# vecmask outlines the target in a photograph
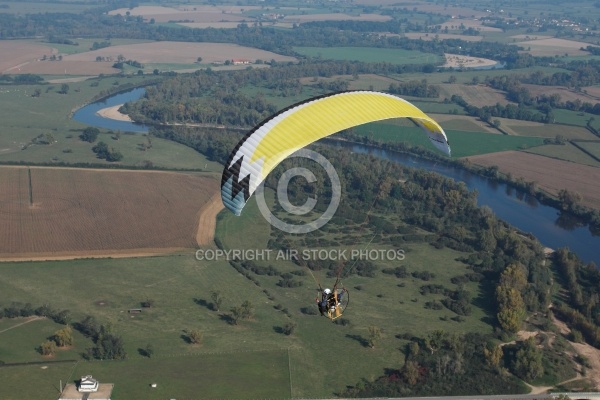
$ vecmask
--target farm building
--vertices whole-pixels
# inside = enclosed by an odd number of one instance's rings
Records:
[[[67,384],[61,394],[59,400],[111,400],[111,396],[114,384],[106,383],[101,384],[90,375],[82,376],[79,385],[71,384]]]
[[[252,62],[248,59],[233,59],[232,62],[233,65],[240,65],[249,64]]]

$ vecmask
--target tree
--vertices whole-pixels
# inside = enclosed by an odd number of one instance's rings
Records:
[[[487,252],[491,252],[495,249],[497,245],[497,241],[493,233],[489,230],[485,230],[481,232],[479,239],[479,248],[483,251]]]
[[[188,333],[188,337],[190,341],[190,343],[195,344],[201,344],[203,338],[203,334],[200,330],[194,329],[196,330],[192,330]]]
[[[215,311],[219,311],[220,308],[223,300],[223,296],[221,295],[220,291],[212,291],[211,294],[211,298],[213,302],[213,307]]]
[[[287,322],[283,328],[283,333],[288,336],[293,334],[297,326],[297,324],[293,322]]]
[[[40,349],[41,354],[45,356],[50,356],[55,354],[56,352],[56,343],[53,341],[49,340],[41,344]]]
[[[414,359],[416,358],[420,350],[418,343],[413,341],[409,343],[406,347],[406,358],[407,360]]]
[[[230,308],[231,316],[233,323],[237,325],[240,319],[247,319],[245,320],[251,319],[254,315],[254,309],[252,304],[248,301],[244,301],[241,306],[237,307]]]
[[[379,327],[373,326],[369,326],[368,330],[369,332],[368,343],[371,348],[374,348],[381,338],[381,331]]]
[[[414,385],[418,382],[419,374],[419,364],[415,361],[409,361],[402,367],[401,374],[404,380],[410,385]]]
[[[544,370],[542,362],[542,350],[535,345],[535,339],[532,337],[526,340],[516,354],[512,365],[513,373],[520,378],[527,381],[531,381],[543,374]]]
[[[233,307],[230,309],[231,313],[231,319],[234,325],[237,325],[242,317],[243,312],[241,308],[242,307]]]
[[[152,345],[150,343],[146,345],[146,346],[143,350],[146,357],[151,358],[154,353],[154,349]]]
[[[63,83],[59,92],[61,94],[66,94],[68,93],[70,88],[68,84],[64,83]]]
[[[54,341],[58,347],[62,347],[71,346],[73,343],[73,332],[71,327],[70,326],[66,326],[66,327],[60,330],[56,331],[53,337],[52,337]]]
[[[92,127],[86,127],[80,135],[80,139],[87,142],[92,143],[96,141],[97,137],[100,132],[98,128]]]
[[[241,306],[242,312],[242,318],[246,319],[250,319],[253,318],[254,314],[254,308],[252,304],[248,301],[244,301]]]
[[[564,210],[569,210],[573,208],[576,204],[580,202],[582,198],[580,194],[575,191],[571,192],[571,191],[565,189],[561,189],[558,194],[558,198],[561,204],[561,208]]]
[[[507,289],[506,291],[502,291],[502,295],[508,299],[506,304],[501,305],[497,317],[499,323],[502,329],[510,333],[516,333],[520,328],[522,322],[526,314],[524,304],[521,296],[515,289]]]
[[[498,368],[502,359],[503,355],[503,351],[501,346],[495,346],[490,350],[486,347],[484,347],[484,355],[486,360],[486,364],[491,367],[496,368]]]
[[[154,300],[152,299],[146,299],[146,300],[141,302],[141,306],[145,308],[149,308],[153,307],[154,303]]]
[[[99,359],[124,359],[127,357],[122,338],[109,332],[110,328],[106,328],[102,326],[96,342],[96,346],[93,350],[94,356]]]

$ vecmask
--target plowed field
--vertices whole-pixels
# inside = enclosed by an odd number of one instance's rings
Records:
[[[110,171],[56,168],[2,167],[0,173],[0,259],[62,258],[96,256],[152,254],[197,246],[196,238],[203,229],[214,229],[214,223],[210,226],[199,226],[199,217],[220,188],[216,178],[180,173],[114,170]]]
[[[498,166],[501,172],[510,173],[516,177],[522,177],[527,181],[533,181],[538,183],[539,187],[555,195],[562,189],[579,192],[582,197],[582,204],[594,208],[600,208],[600,168],[588,166],[528,153],[516,151],[508,151],[469,157],[472,163],[484,166]]]

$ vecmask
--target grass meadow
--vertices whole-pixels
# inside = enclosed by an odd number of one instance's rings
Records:
[[[69,1],[61,2],[48,2],[41,1],[37,2],[10,2],[6,5],[9,7],[1,9],[3,13],[23,15],[27,14],[50,13],[80,13],[88,9],[94,8],[98,7],[94,3],[88,2]]]
[[[312,276],[305,268],[272,256],[259,264],[272,265],[282,272],[303,270],[307,273],[299,278],[304,284],[296,288],[280,288],[276,276],[256,276],[258,285],[240,274],[225,261],[198,261],[192,252],[158,257],[122,259],[86,259],[67,261],[0,263],[0,306],[8,306],[11,301],[30,302],[34,307],[47,302],[58,310],[69,309],[75,322],[91,314],[123,337],[128,357],[126,361],[80,361],[73,372],[63,364],[51,364],[47,371],[52,381],[70,381],[90,372],[102,381],[116,383],[116,398],[131,398],[131,394],[148,390],[148,398],[197,398],[193,394],[205,389],[206,382],[216,383],[204,398],[251,398],[328,397],[363,378],[376,378],[387,368],[398,368],[405,360],[401,350],[407,342],[395,336],[406,332],[423,337],[437,328],[452,332],[491,332],[489,304],[484,289],[476,283],[468,283],[467,288],[473,295],[473,313],[462,322],[452,321],[452,311],[426,309],[423,304],[442,295],[421,295],[418,288],[425,284],[439,284],[455,289],[449,278],[468,272],[465,265],[455,260],[463,254],[449,249],[437,250],[423,243],[406,245],[404,260],[376,261],[378,269],[405,265],[409,272],[427,270],[436,274],[435,278],[427,282],[411,277],[401,279],[379,272],[372,278],[351,275],[344,278],[342,283],[350,290],[351,302],[344,316],[350,323],[346,326],[337,325],[319,316],[306,314],[302,309],[315,309],[316,281],[326,286],[334,284],[321,272]],[[7,362],[46,361],[34,349],[61,326],[46,320],[38,320],[17,326],[24,319],[10,320],[0,321],[0,350],[0,360]],[[251,199],[240,218],[223,212],[218,222],[217,235],[228,249],[264,250],[270,237],[270,228]],[[9,391],[28,382],[40,365],[0,368],[0,379],[10,379],[11,385],[0,387],[0,398],[6,398]],[[228,311],[247,299],[255,306],[255,317],[238,325],[229,324]],[[58,353],[54,360],[72,359],[92,345],[90,340],[76,333],[74,348]],[[384,335],[373,349],[366,345],[369,326],[378,326]],[[357,245],[338,249],[392,249],[357,237]],[[198,329],[204,333],[202,345],[190,345],[186,339],[186,331]],[[219,290],[224,299],[220,312],[212,309],[210,293],[214,290]],[[155,305],[139,314],[128,314],[127,309],[138,308],[145,299],[152,299]],[[287,336],[280,332],[289,321],[298,325],[293,335]],[[150,359],[139,351],[151,343],[155,351]],[[47,396],[54,390],[49,383],[42,392]],[[150,391],[148,385],[153,382],[159,383],[157,391]],[[273,375],[271,384],[260,380]]]
[[[592,155],[600,159],[600,141],[595,140],[597,141],[592,142],[588,142],[578,141],[577,144],[580,147],[584,149]]]
[[[86,103],[98,93],[120,84],[140,84],[144,79],[137,77],[109,77],[103,79],[69,83],[69,93],[59,94],[61,84],[27,85],[0,85],[0,119],[3,125],[0,134],[0,162],[24,162],[52,164],[57,162],[72,163],[88,163],[111,164],[103,160],[97,159],[91,149],[95,145],[78,139],[81,132],[87,126],[70,118],[71,112]],[[223,168],[208,160],[202,155],[186,146],[162,139],[152,138],[152,149],[144,151],[142,146],[148,139],[141,134],[122,134],[119,140],[115,140],[114,133],[102,129],[98,141],[103,141],[123,154],[124,158],[119,164],[129,166],[140,165],[148,161],[157,167],[179,169],[199,169],[211,171],[219,171]],[[39,135],[50,133],[56,142],[50,145],[32,145],[23,150],[21,149]],[[30,97],[37,88],[41,90],[40,97]],[[96,81],[99,86],[92,86]]]
[[[510,132],[522,136],[533,136],[553,139],[557,136],[560,135],[569,140],[590,140],[597,139],[597,137],[584,127],[579,126],[556,124],[537,124],[533,126],[527,125],[528,124],[519,125],[519,121],[513,120],[501,119],[502,123],[501,127],[505,128],[507,127],[512,131]]]
[[[556,123],[585,127],[589,120],[591,125],[591,126],[600,131],[600,118],[593,114],[562,109],[553,110],[555,117]]]
[[[600,163],[582,151],[571,143],[568,143],[564,146],[558,145],[545,145],[526,150],[528,152],[541,155],[552,158],[573,162],[579,164],[600,167]],[[580,145],[583,142],[579,142]]]
[[[518,136],[512,136],[478,132],[445,130],[452,149],[452,157],[462,157],[509,150],[518,150],[531,148],[543,144],[543,138]],[[404,141],[416,146],[421,146],[430,149],[434,149],[420,128],[412,126],[407,126],[407,122],[401,122],[395,124],[387,123],[376,123],[364,125],[354,128],[353,132],[360,135],[371,136],[376,139],[386,142],[396,142]]]

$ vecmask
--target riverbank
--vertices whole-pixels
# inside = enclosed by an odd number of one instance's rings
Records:
[[[115,106],[105,108],[100,110],[95,113],[104,118],[112,119],[114,120],[121,121],[134,122],[128,115],[119,112],[120,107],[124,104],[120,104]]]

